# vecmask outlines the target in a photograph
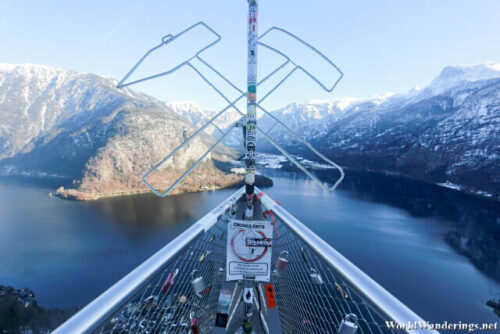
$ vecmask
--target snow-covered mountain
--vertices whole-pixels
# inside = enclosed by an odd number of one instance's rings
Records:
[[[202,108],[197,102],[189,101],[166,101],[165,105],[170,109],[198,128],[205,124],[206,122],[214,116],[214,112],[209,111]]]
[[[74,179],[79,198],[90,198],[116,193],[138,192],[144,189],[140,176],[160,160],[194,131],[194,127],[165,104],[150,97],[127,89],[116,89],[116,79],[39,65],[11,65],[1,64],[0,69],[0,174],[32,174],[57,176]],[[176,156],[172,165],[155,176],[160,187],[169,183],[186,164],[201,155],[214,140],[204,134]],[[195,175],[185,184],[188,189],[217,182],[223,183],[223,173],[207,163],[203,168],[205,176]]]
[[[442,71],[420,95],[422,96],[426,94],[431,95],[437,95],[461,86],[466,82],[473,82],[498,78],[500,75],[500,63],[485,63],[485,64],[454,66],[445,67]]]
[[[116,90],[116,79],[37,65],[0,65],[0,174],[26,174],[59,175],[76,180],[76,187],[86,193],[129,192],[143,189],[139,176],[215,114],[192,102],[162,102],[128,89]],[[495,63],[468,66],[448,66],[425,88],[412,90],[405,94],[388,94],[366,98],[339,98],[330,100],[291,104],[272,113],[336,162],[353,169],[389,172],[478,193],[490,193],[500,199],[500,65]],[[177,157],[175,166],[181,167],[214,141],[209,135],[218,135],[209,127],[206,134]],[[312,160],[312,156],[279,126],[272,129],[272,138],[294,153]],[[217,119],[218,126],[224,128],[240,116],[229,112]],[[269,129],[274,122],[268,115],[258,120],[259,127]],[[214,182],[222,175],[210,166],[204,171],[211,175]],[[241,131],[235,130],[231,140],[241,145]],[[258,144],[259,151],[271,149],[260,136]],[[175,173],[171,173],[163,179],[171,180]],[[193,184],[198,184],[202,174]]]
[[[196,102],[188,101],[168,101],[164,104],[170,109],[182,117],[187,120],[197,128],[199,128],[204,125],[220,111],[212,110],[206,110],[201,105]],[[230,109],[218,116],[213,123],[220,129],[226,129],[234,122],[241,118],[241,115],[234,110]],[[215,127],[209,125],[204,131],[208,134],[216,137],[220,135],[220,132],[216,131]],[[234,140],[230,140],[225,143],[234,143]],[[235,144],[238,142],[237,139]]]
[[[489,193],[500,197],[500,173],[498,167],[500,163],[500,63],[490,63],[477,65],[446,67],[425,89],[415,89],[405,94],[377,96],[365,99],[343,99],[328,101],[315,101],[299,104],[295,103],[273,113],[288,126],[310,141],[329,157],[345,166],[358,169],[365,169],[396,173],[432,182],[465,189],[480,194]],[[308,151],[291,138],[281,126],[273,128],[273,138],[293,152],[308,157]],[[258,121],[263,128],[271,126],[273,120],[268,116]],[[262,140],[259,147],[269,149],[269,145]]]
[[[344,118],[349,111],[353,108],[360,108],[367,105],[378,105],[392,96],[392,93],[368,98],[350,98],[350,97],[319,101],[315,100],[302,103],[294,103],[271,113],[277,118],[301,136],[310,140],[321,137],[327,134],[331,126],[338,121]],[[291,138],[281,125],[278,125],[273,128],[273,138],[279,138],[279,142],[288,142]],[[264,114],[259,120],[259,125],[263,130],[267,131],[275,124],[275,120],[268,115]]]
[[[36,140],[60,128],[76,127],[78,123],[82,124],[97,116],[105,110],[114,109],[126,103],[129,99],[141,101],[146,104],[150,104],[154,101],[145,95],[139,94],[127,89],[118,91],[114,88],[115,84],[114,80],[90,74],[84,74],[62,69],[47,66],[26,64],[22,65],[0,64],[0,159],[12,157],[20,153],[32,151]],[[92,138],[76,138],[80,145],[86,142],[90,145]]]

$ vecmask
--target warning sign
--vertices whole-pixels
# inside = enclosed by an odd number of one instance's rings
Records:
[[[243,279],[243,276],[255,277],[256,281],[270,281],[270,276],[272,247],[273,229],[271,223],[266,221],[255,221],[231,220],[228,224],[227,253],[227,280],[236,280]]]

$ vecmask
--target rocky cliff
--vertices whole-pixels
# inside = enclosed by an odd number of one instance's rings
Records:
[[[405,94],[393,95],[389,94],[362,99],[343,98],[326,101],[313,101],[305,103],[293,103],[273,114],[305,138],[334,161],[353,169],[393,173],[467,191],[480,195],[500,198],[500,173],[498,167],[500,163],[500,64],[492,63],[469,66],[447,66],[426,89],[415,89]],[[273,129],[273,138],[296,154],[308,157],[308,151],[278,126]],[[259,121],[262,127],[268,128],[273,124],[268,115]],[[271,149],[269,145],[261,140],[259,148]]]
[[[143,94],[127,89],[115,89],[116,81],[111,78],[49,67],[29,65],[0,65],[0,174],[5,175],[33,175],[58,177],[67,188],[60,188],[58,192],[61,196],[82,199],[93,199],[105,196],[145,191],[141,178],[142,174],[158,162],[192,133],[196,129],[168,105]],[[179,187],[178,191],[195,191],[203,187],[224,187],[239,181],[241,177],[223,172],[214,166],[212,159],[226,159],[232,153],[223,147],[208,157],[192,175]],[[214,139],[209,134],[203,134],[175,156],[171,163],[152,176],[150,181],[159,188],[165,188],[181,175],[187,165],[198,159],[213,143]]]

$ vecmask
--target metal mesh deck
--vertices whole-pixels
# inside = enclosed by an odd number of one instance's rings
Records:
[[[200,333],[209,333],[214,326],[220,288],[225,279],[226,243],[226,223],[230,213],[226,212],[211,229],[196,239],[184,250],[166,264],[162,272],[150,282],[144,290],[140,292],[118,312],[97,332],[102,333],[188,333],[191,321],[190,316],[196,317]],[[195,294],[191,283],[193,270],[198,270],[206,285],[205,291],[199,296]],[[169,274],[177,269],[179,270],[173,284],[166,293],[161,290]],[[154,299],[153,303],[145,302],[150,296]]]
[[[282,333],[336,333],[341,322],[347,314],[355,314],[358,318],[358,333],[388,333],[395,332],[388,329],[383,320],[359,295],[337,276],[325,262],[297,237],[298,236],[277,217],[279,236],[273,240],[273,263],[275,263],[280,253],[286,250],[289,254],[289,262],[285,270],[274,272],[272,279],[275,289],[280,318]],[[310,273],[313,268],[321,277],[323,284],[314,283]]]
[[[199,333],[211,333],[214,328],[220,290],[225,281],[226,245],[226,232],[228,219],[235,219],[235,210],[228,209],[209,230],[202,234],[166,263],[159,274],[148,282],[145,288],[140,291],[108,319],[97,333],[190,333],[191,317],[196,317]],[[273,245],[273,266],[282,250],[289,253],[289,262],[285,270],[273,272],[271,279],[275,289],[276,299],[282,333],[336,333],[343,318],[349,313],[353,313],[358,317],[359,333],[390,333],[381,317],[352,289],[335,274],[330,267],[289,228],[279,217],[275,214],[279,237],[274,236]],[[201,294],[196,295],[192,285],[192,273],[198,269],[207,287]],[[169,274],[178,270],[174,284],[165,292],[161,291]],[[315,284],[311,277],[311,269],[316,270],[323,280],[323,284]],[[233,295],[233,299],[242,297]]]

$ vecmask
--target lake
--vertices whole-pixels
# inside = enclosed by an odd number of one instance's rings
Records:
[[[328,194],[298,173],[266,170],[265,174],[273,178],[275,186],[265,190],[294,215],[360,268],[425,319],[434,322],[494,322],[500,319],[484,305],[487,299],[500,296],[498,268],[498,227],[500,223],[498,203],[465,195],[449,189],[401,178],[371,173],[348,172],[346,179],[338,191]],[[176,195],[161,199],[149,194],[105,199],[93,202],[75,202],[47,196],[54,188],[52,181],[36,182],[4,177],[0,182],[0,283],[18,288],[27,287],[33,289],[40,304],[45,307],[83,306],[96,297],[231,194],[235,189]],[[469,240],[468,248],[457,250],[456,240]]]

